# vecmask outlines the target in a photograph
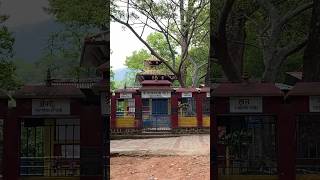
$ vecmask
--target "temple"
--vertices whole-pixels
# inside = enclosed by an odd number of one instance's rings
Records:
[[[210,95],[209,88],[186,88],[174,87],[173,83],[176,79],[175,75],[169,73],[162,67],[163,63],[155,57],[153,56],[144,61],[144,70],[136,75],[136,81],[140,85],[137,87],[125,87],[122,89],[117,89],[112,97],[111,106],[111,133],[141,133],[153,131],[170,132],[176,132],[186,130],[196,132],[208,130],[210,125],[209,108],[209,99]]]

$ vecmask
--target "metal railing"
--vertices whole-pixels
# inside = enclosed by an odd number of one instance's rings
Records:
[[[80,176],[80,158],[71,158],[59,157],[55,156],[57,157],[21,157],[20,160],[20,175],[23,176]]]
[[[116,113],[116,117],[129,117],[127,116],[131,117],[135,117],[135,112],[125,111],[117,111]]]
[[[296,173],[299,174],[316,174],[320,175],[320,159],[318,158],[297,158],[296,161]]]
[[[249,160],[229,159],[229,160],[225,160],[224,163],[220,163],[223,165],[220,165],[219,170],[222,176],[223,175],[276,175],[277,171],[276,160],[272,160],[268,159],[264,160],[261,159]],[[264,163],[260,163],[264,161],[268,161],[268,162],[272,161],[273,163],[266,165]],[[230,164],[227,166],[225,161],[229,161]]]
[[[171,130],[171,116],[166,114],[150,114],[150,112],[146,111],[144,111],[143,114],[143,127],[145,130],[158,131]]]

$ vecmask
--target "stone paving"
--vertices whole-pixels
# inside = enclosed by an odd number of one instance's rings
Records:
[[[165,138],[141,139],[129,139],[115,140],[111,140],[111,154],[131,155],[135,155],[139,154],[144,155],[210,155],[210,135],[191,135],[189,136],[185,136]]]

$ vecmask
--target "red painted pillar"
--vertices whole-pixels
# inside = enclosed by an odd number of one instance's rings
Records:
[[[142,105],[142,99],[140,94],[136,94],[135,97],[135,112],[136,128],[137,128],[141,129],[142,127],[142,110],[143,112]]]
[[[178,128],[178,97],[177,93],[172,93],[171,102],[171,121],[172,125],[171,125],[173,129],[176,128]]]
[[[296,120],[294,111],[291,110],[295,109],[289,104],[284,104],[281,109],[280,107],[279,109],[278,116],[277,120],[278,148],[278,170],[279,180],[295,180],[295,172],[296,146],[296,140],[295,136],[296,128]]]
[[[202,127],[203,123],[202,124],[203,118],[203,113],[202,102],[203,104],[202,99],[203,93],[194,93],[196,101],[196,110],[197,120],[197,124],[199,128]]]
[[[214,180],[218,180],[218,134],[217,117],[215,113],[213,112],[218,112],[220,111],[216,111],[216,101],[214,101],[214,99],[211,95],[210,100],[210,129],[211,127],[210,134],[210,172],[210,179]]]
[[[4,180],[18,180],[20,175],[20,152],[19,148],[20,140],[20,134],[21,124],[18,118],[17,117],[16,111],[17,110],[13,109],[8,111],[8,113],[7,117],[4,121],[4,145],[3,166],[3,172]]]
[[[111,98],[111,115],[110,128],[116,128],[116,112],[117,108],[116,105],[117,107],[116,102],[116,98],[117,97],[113,96]]]
[[[103,164],[104,166],[103,158],[104,152],[101,152],[104,150],[103,145],[103,120],[101,114],[101,106],[83,106],[80,117],[80,163],[81,173],[80,180],[103,180]]]

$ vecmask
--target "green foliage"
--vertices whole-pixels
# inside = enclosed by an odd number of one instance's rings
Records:
[[[131,56],[126,57],[125,65],[130,69],[135,70],[142,70],[144,66],[144,60],[148,59],[151,55],[150,54],[147,50],[143,49],[138,50],[140,51],[134,51]]]
[[[0,60],[0,89],[10,90],[14,90],[20,87],[21,86],[21,82],[17,79],[15,70],[16,72],[16,67],[13,62],[9,61]]]
[[[4,15],[0,15],[0,67],[0,89],[11,90],[18,88],[22,84],[17,80],[16,73],[16,67],[12,61],[7,60],[13,56],[13,45],[15,40],[11,32],[9,32],[8,28],[4,25],[3,24],[9,17]]]
[[[110,67],[110,88],[111,90],[115,90],[116,88],[115,84],[116,84],[115,80],[114,79],[115,74],[112,69],[112,67]]]
[[[155,32],[148,35],[147,40],[148,44],[154,49],[164,58],[172,61],[172,57],[173,58],[169,49],[168,44],[165,38],[162,33],[156,32]],[[178,53],[177,50],[177,46],[179,46],[175,43],[172,43],[172,48],[175,52],[174,53],[175,57]]]
[[[11,33],[6,26],[1,26],[0,29],[0,59],[3,60],[13,56],[13,45],[15,40]]]
[[[247,24],[246,31],[247,36],[246,39],[247,44],[251,44],[246,46],[244,54],[244,72],[248,72],[251,77],[254,78],[261,78],[264,70],[263,60],[262,53],[256,38],[257,34],[252,23],[248,22]]]
[[[49,8],[46,9],[47,12],[54,15],[57,19],[59,21],[63,23],[75,23],[79,25],[90,25],[101,29],[105,29],[108,27],[109,17],[109,0],[93,0],[87,1],[89,0],[49,0]]]

